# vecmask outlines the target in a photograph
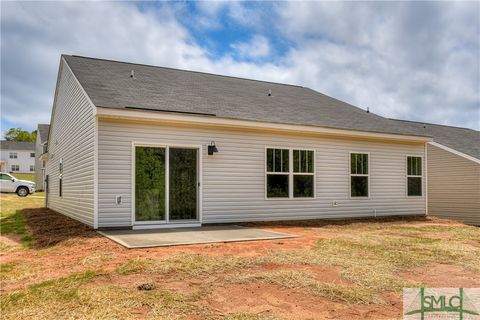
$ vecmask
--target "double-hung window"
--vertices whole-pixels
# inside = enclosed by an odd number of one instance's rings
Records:
[[[17,159],[18,157],[18,156],[17,152],[10,152],[9,154],[9,158],[12,159]]]
[[[266,168],[267,198],[289,198],[290,181],[289,177],[290,173],[289,153],[289,149],[274,149],[268,148],[266,152]]]
[[[422,196],[422,157],[414,156],[407,156],[407,196]]]
[[[314,151],[310,150],[274,148],[266,148],[266,198],[314,198],[314,188],[315,171],[314,162]]]
[[[18,172],[20,169],[19,165],[11,165],[11,171],[14,172]]]
[[[310,150],[297,150],[293,149],[293,197],[298,198],[314,198],[314,152]]]
[[[351,197],[369,197],[369,153],[350,153],[350,193]]]

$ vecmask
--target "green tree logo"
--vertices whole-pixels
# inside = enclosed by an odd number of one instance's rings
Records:
[[[461,320],[474,319],[480,319],[480,315],[478,311],[478,303],[479,296],[472,294],[471,298],[464,288],[454,289],[444,288],[432,289],[428,289],[422,288],[416,289],[404,289],[404,319],[439,319],[441,314],[445,315],[447,319],[457,319]],[[477,289],[466,289],[469,290],[479,290]]]

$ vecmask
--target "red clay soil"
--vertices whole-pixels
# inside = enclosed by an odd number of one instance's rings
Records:
[[[409,272],[400,274],[403,278],[419,282],[427,283],[431,287],[448,287],[455,288],[459,287],[468,288],[480,288],[480,279],[479,274],[459,266],[442,264],[434,264],[419,268],[415,268]]]
[[[222,313],[233,312],[247,312],[278,316],[288,319],[391,319],[399,317],[399,309],[391,305],[359,305],[347,304],[336,302],[320,297],[309,294],[300,289],[286,289],[271,284],[260,282],[255,283],[241,284],[230,285],[215,291],[208,300],[207,304],[212,309]]]
[[[23,280],[2,284],[1,292],[11,292],[45,280],[63,277],[72,273],[90,270],[104,270],[107,274],[130,259],[139,257],[162,259],[181,253],[211,255],[261,256],[273,251],[313,247],[317,239],[338,237],[341,233],[332,228],[317,228],[323,226],[330,226],[385,221],[383,222],[402,223],[409,222],[409,226],[452,223],[441,220],[432,220],[423,218],[334,221],[305,221],[245,224],[246,225],[300,235],[302,237],[289,239],[230,243],[221,243],[139,249],[126,249],[84,225],[48,209],[27,209],[23,211],[27,226],[34,240],[32,248],[44,250],[9,250],[0,253],[2,263],[21,261],[23,268],[31,268],[35,273]],[[221,279],[224,274],[209,278],[185,278],[159,274],[118,275],[116,272],[96,278],[89,286],[108,284],[129,287],[148,282],[161,283],[163,288],[171,288],[183,293],[193,293],[201,287],[209,286],[210,294],[202,299],[202,303],[219,312],[247,312],[271,314],[289,319],[389,319],[400,317],[401,297],[396,294],[385,294],[386,305],[353,305],[336,302],[320,297],[313,296],[300,289],[287,289],[271,284],[260,282],[245,284],[229,284]],[[480,286],[480,280],[475,275],[457,267],[442,265],[420,267],[402,277],[425,283],[431,286]],[[342,278],[338,269],[329,267],[296,265],[281,265],[282,270],[288,269],[311,272],[321,281],[350,285],[350,282]],[[279,266],[272,264],[252,267],[249,271],[256,272],[277,270]],[[134,310],[140,316],[145,315],[148,309]],[[12,237],[8,237],[13,244],[19,240]]]

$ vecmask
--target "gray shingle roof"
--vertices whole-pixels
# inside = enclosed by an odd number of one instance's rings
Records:
[[[48,124],[38,124],[37,132],[37,136],[38,134],[40,138],[40,142],[42,143],[48,140],[49,129],[50,125]]]
[[[390,119],[406,127],[405,129],[419,135],[425,134],[433,137],[433,141],[458,151],[478,159],[480,159],[480,131],[476,131],[472,129],[440,125],[402,120]]]
[[[203,73],[91,58],[63,55],[66,61],[96,107],[119,108],[136,108],[161,111],[209,114],[224,118],[261,121],[287,124],[319,126],[323,127],[385,133],[408,134],[400,124],[320,93],[304,87]],[[129,77],[133,69],[135,78]],[[272,95],[267,95],[270,90]]]
[[[1,140],[0,143],[0,149],[3,150],[26,150],[35,151],[35,143],[33,142],[10,141],[5,140]]]

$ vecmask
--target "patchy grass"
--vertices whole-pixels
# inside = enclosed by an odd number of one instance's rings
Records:
[[[402,288],[429,285],[428,270],[431,264],[459,266],[456,280],[466,282],[470,279],[477,287],[480,270],[480,248],[476,245],[480,238],[480,229],[472,227],[421,220],[394,220],[382,222],[330,224],[309,222],[306,229],[300,222],[291,222],[283,226],[285,232],[297,233],[305,236],[289,240],[155,248],[136,250],[124,249],[75,221],[45,209],[20,210],[27,207],[43,206],[43,198],[20,198],[15,195],[2,195],[1,227],[2,235],[6,234],[5,244],[0,243],[3,262],[0,266],[0,282],[5,285],[0,295],[1,319],[51,319],[68,317],[74,319],[130,319],[145,318],[182,319],[269,320],[275,317],[284,318],[312,319],[316,313],[332,318],[398,318],[401,314],[401,303],[399,299]],[[25,250],[9,240],[34,236],[32,249]],[[435,281],[439,283],[451,275],[435,274]],[[413,270],[419,270],[420,277],[411,277]],[[378,310],[390,310],[380,314]]]
[[[401,292],[402,288],[423,286],[423,284],[401,278],[398,274],[411,268],[435,263],[456,265],[480,273],[480,249],[471,246],[467,246],[461,242],[449,239],[425,237],[395,236],[385,232],[385,228],[375,228],[367,227],[365,231],[353,233],[349,236],[318,240],[312,249],[277,251],[260,257],[239,257],[230,255],[220,256],[211,256],[196,254],[182,254],[163,260],[140,258],[132,259],[121,265],[116,271],[121,274],[156,272],[163,272],[196,276],[203,274],[222,274],[271,263],[283,265],[299,264],[338,267],[342,277],[353,282],[353,286],[317,282],[309,273],[285,270],[254,274],[238,274],[230,278],[232,282],[264,281],[288,288],[303,288],[309,292],[337,301],[360,304],[382,303],[381,295],[385,292]],[[467,234],[473,231],[464,232],[458,231],[454,234]]]
[[[78,292],[81,284],[87,282],[95,276],[95,272],[89,271],[79,274],[73,274],[64,278],[46,281],[33,285],[26,289],[21,291],[8,294],[4,294],[0,296],[0,303],[2,312],[6,319],[17,319],[33,317],[48,318],[47,313],[61,304],[66,306],[70,306],[81,297]],[[55,316],[60,316],[61,313],[53,313],[51,318],[55,318]]]
[[[120,288],[112,286],[94,287],[83,286],[96,276],[96,272],[90,271],[80,274],[73,274],[64,278],[46,281],[33,285],[26,289],[18,292],[2,295],[0,301],[3,315],[2,319],[20,319],[25,318],[48,319],[64,318],[67,311],[69,318],[76,319],[80,318],[97,319],[136,319],[135,309],[145,309],[150,316],[165,319],[176,319],[183,318],[185,314],[203,316],[207,316],[211,314],[206,308],[194,305],[195,300],[172,290],[165,290],[139,291],[135,289]]]
[[[369,288],[349,286],[338,284],[328,283],[317,281],[312,274],[304,271],[284,270],[270,272],[253,274],[242,275],[232,278],[232,283],[248,283],[254,281],[263,281],[275,284],[282,287],[289,288],[297,288],[304,289],[313,294],[325,297],[332,300],[337,301],[358,304],[380,303],[383,301],[377,297],[376,298],[375,292]]]
[[[200,274],[217,273],[226,272],[233,269],[250,267],[263,261],[253,258],[238,257],[232,255],[216,256],[209,256],[198,254],[180,254],[164,260],[157,260],[139,257],[129,260],[117,268],[117,272],[121,274],[127,274],[147,272],[152,272],[177,273],[186,274],[190,276],[195,276]]]
[[[81,260],[82,265],[87,265],[85,266],[92,265],[100,265],[109,260],[113,259],[114,254],[110,252],[95,252]]]
[[[26,228],[24,216],[22,214],[21,209],[26,208],[36,208],[44,206],[44,198],[23,197],[19,197],[15,194],[0,194],[0,231],[2,235],[14,235],[20,237],[23,247],[29,248],[33,239],[28,233]],[[8,245],[2,244],[3,247]]]
[[[480,244],[479,228],[472,226],[456,226],[456,227],[441,225],[431,225],[415,227],[413,226],[394,226],[388,229],[392,232],[396,232],[402,235],[406,235],[421,238],[431,237],[432,238],[441,238],[446,236],[450,239],[459,241],[470,240],[474,241]]]
[[[16,261],[7,263],[3,264],[0,264],[0,283],[5,284],[15,281],[22,280],[34,276],[35,274],[33,271],[26,267],[19,261]]]
[[[137,257],[136,258],[129,260],[117,268],[117,272],[120,274],[125,275],[136,273],[141,273],[154,270],[156,269],[157,264],[154,260],[145,258]]]
[[[339,267],[344,278],[353,282],[363,292],[374,292],[378,294],[389,291],[400,292],[403,287],[417,287],[423,284],[405,280],[397,275],[401,272],[419,266],[424,266],[435,263],[457,265],[475,272],[480,272],[480,249],[466,245],[458,241],[447,239],[436,239],[419,237],[393,236],[384,233],[387,228],[382,229],[368,228],[370,232],[354,232],[351,236],[318,240],[314,249],[308,250],[297,250],[276,252],[262,258],[265,261],[280,264],[288,264],[325,265]],[[366,302],[371,303],[377,301],[378,297],[374,298],[370,297],[358,299],[357,302]],[[456,234],[462,234],[458,230]]]
[[[10,194],[0,193],[0,218],[2,219],[14,214],[18,211],[25,208],[37,208],[44,207],[44,199],[39,197],[33,197],[29,196],[25,197],[20,197],[15,194]]]
[[[273,320],[280,319],[274,317],[270,315],[266,315],[250,313],[241,312],[239,313],[235,313],[229,314],[221,318],[223,320]]]

